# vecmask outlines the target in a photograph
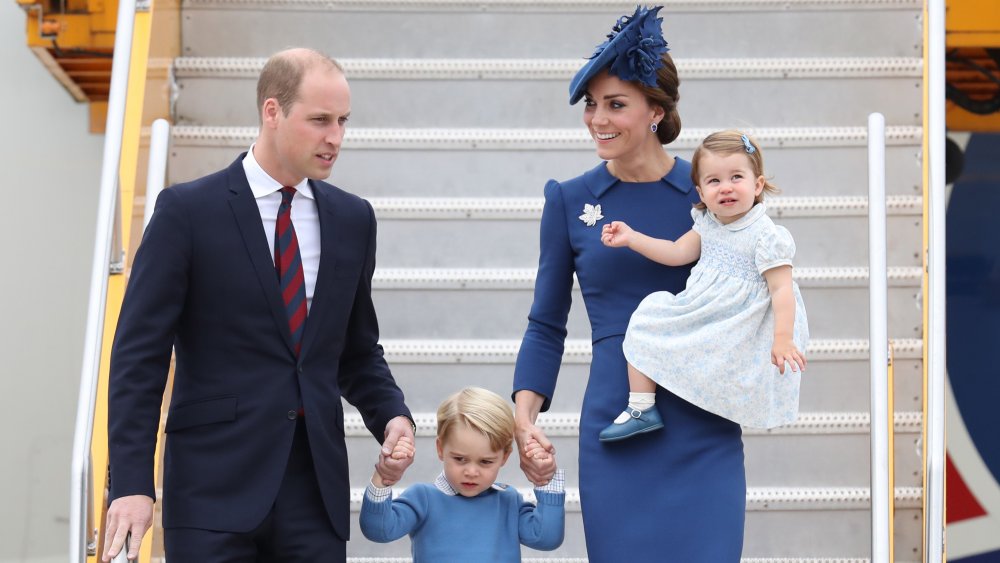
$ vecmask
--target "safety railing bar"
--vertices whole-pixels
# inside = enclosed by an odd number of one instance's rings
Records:
[[[924,515],[925,529],[925,562],[940,563],[944,562],[945,523],[944,516],[945,458],[946,454],[945,429],[946,318],[945,305],[946,279],[945,275],[946,251],[945,215],[946,211],[945,180],[945,0],[927,0],[927,66],[928,70],[927,153],[924,157],[929,159],[928,198],[928,298],[926,419]]]
[[[168,121],[162,118],[156,120],[152,123],[150,140],[143,224],[143,230],[148,225],[155,207],[156,199],[165,186],[169,145],[170,125]]]
[[[70,562],[85,562],[88,540],[94,532],[87,529],[91,524],[85,512],[93,502],[92,480],[89,469],[96,397],[103,339],[105,311],[112,246],[112,234],[117,217],[115,211],[119,188],[119,171],[135,13],[135,0],[119,0],[105,134],[105,139],[91,274],[80,385],[71,464],[70,535],[69,542]]]
[[[869,257],[870,359],[871,429],[871,519],[872,563],[890,563],[890,500],[892,496],[889,481],[889,439],[888,432],[891,416],[888,410],[888,360],[887,297],[885,167],[885,117],[879,113],[871,113],[868,118],[869,212]]]

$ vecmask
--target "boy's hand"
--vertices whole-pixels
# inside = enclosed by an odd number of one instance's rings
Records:
[[[525,456],[533,461],[536,470],[550,475],[555,473],[556,468],[556,462],[554,452],[547,450],[533,437],[529,437],[525,444]]]
[[[415,450],[413,439],[407,436],[401,436],[398,440],[389,457],[394,460],[399,460],[411,458],[414,456]]]
[[[534,437],[529,437],[525,444],[525,456],[537,460],[544,461],[554,457],[554,455],[543,447]]]
[[[634,232],[626,223],[619,221],[614,221],[604,225],[602,228],[601,240],[604,245],[615,248],[623,247],[627,247],[631,241],[632,235]]]
[[[772,348],[771,357],[773,364],[778,367],[780,374],[784,374],[785,364],[788,363],[793,371],[798,372],[803,371],[806,365],[806,361],[804,355],[799,351],[791,340],[779,341],[776,340]]]

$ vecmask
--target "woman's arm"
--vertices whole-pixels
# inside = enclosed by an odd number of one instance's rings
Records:
[[[793,336],[795,312],[795,302],[792,284],[792,268],[788,265],[783,265],[765,271],[763,275],[768,284],[774,315],[774,340],[772,348],[772,361],[779,369],[779,373],[784,373],[785,362],[789,363],[793,371],[801,371],[806,365],[805,357],[796,347],[793,341]]]
[[[620,221],[614,221],[603,226],[601,238],[603,244],[610,247],[627,247],[649,259],[658,263],[669,266],[679,266],[689,264],[697,260],[700,256],[700,236],[695,230],[690,230],[675,241],[654,238],[634,230],[625,223]]]

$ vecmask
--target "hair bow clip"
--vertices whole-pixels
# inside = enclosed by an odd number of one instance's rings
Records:
[[[741,135],[741,139],[748,154],[753,154],[756,150],[752,143],[750,141],[746,134]]]

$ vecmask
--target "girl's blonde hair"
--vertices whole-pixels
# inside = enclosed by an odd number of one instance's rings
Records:
[[[458,423],[462,423],[480,432],[487,437],[493,451],[511,452],[515,426],[513,414],[507,401],[495,393],[479,387],[467,387],[445,399],[437,410],[437,436],[442,442],[446,441],[453,427]]]
[[[700,176],[700,161],[706,152],[721,156],[726,156],[739,153],[747,156],[755,179],[761,176],[765,176],[764,188],[760,194],[755,197],[755,204],[763,202],[765,194],[772,195],[779,193],[779,189],[768,180],[764,173],[764,165],[762,153],[758,144],[753,137],[737,130],[723,130],[708,135],[696,149],[693,154],[692,159],[691,179],[695,185],[699,186]],[[699,201],[694,207],[698,209],[706,209],[706,205]],[[748,150],[747,145],[744,141],[744,137],[753,149],[752,153]]]

